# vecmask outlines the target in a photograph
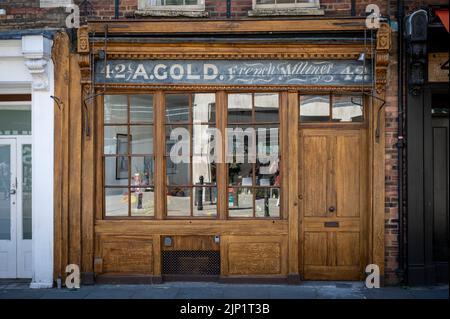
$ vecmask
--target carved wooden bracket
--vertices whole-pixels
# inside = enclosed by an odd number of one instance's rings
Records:
[[[377,33],[376,57],[375,62],[375,73],[376,89],[378,94],[384,93],[387,82],[387,74],[389,62],[389,53],[391,46],[391,29],[387,23],[382,23]]]
[[[91,130],[90,125],[90,110],[88,106],[90,102],[90,97],[92,94],[92,74],[90,52],[89,30],[87,26],[82,26],[84,27],[79,28],[77,32],[78,43],[77,44],[78,60],[78,64],[80,69],[81,79],[81,99],[83,111],[84,126],[84,134],[89,138]]]

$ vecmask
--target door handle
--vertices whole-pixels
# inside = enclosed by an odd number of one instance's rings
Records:
[[[330,207],[329,208],[329,212],[335,212],[336,210],[337,209],[333,206],[332,206]]]
[[[11,189],[10,191],[10,195],[15,195],[16,194],[16,190],[15,189]]]

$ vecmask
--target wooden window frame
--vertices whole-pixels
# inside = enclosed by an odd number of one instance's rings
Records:
[[[225,125],[226,128],[233,127],[237,125],[241,125],[244,127],[257,127],[260,125],[278,125],[279,135],[278,134],[279,156],[279,168],[280,184],[276,187],[256,186],[256,163],[252,163],[252,186],[236,186],[230,185],[229,176],[229,163],[225,163],[226,195],[226,202],[225,206],[227,219],[234,220],[262,220],[266,219],[273,220],[278,220],[283,219],[283,197],[284,190],[282,190],[283,186],[283,176],[282,169],[283,171],[282,148],[281,126],[282,112],[282,91],[266,91],[262,92],[257,90],[249,90],[245,91],[227,91],[226,96],[225,109],[224,113],[226,114]],[[228,96],[231,94],[252,94],[252,107],[251,111],[252,115],[252,121],[250,122],[228,123]],[[255,121],[255,94],[262,94],[260,93],[274,94],[278,94],[278,122],[259,122]],[[236,217],[230,216],[230,212],[228,203],[229,189],[231,188],[236,190],[239,189],[252,189],[252,216],[246,217]],[[278,193],[280,197],[279,215],[276,217],[271,216],[257,217],[256,214],[256,190],[261,189],[278,189]]]
[[[259,4],[258,5],[257,0],[253,0],[253,8],[254,10],[261,9],[282,9],[303,8],[320,8],[320,2],[319,0],[315,0],[311,2],[296,2],[299,1],[301,0],[295,0],[295,3],[282,3],[280,4],[276,2],[279,0],[275,0],[275,4]]]
[[[159,119],[163,121],[164,132],[166,132],[166,127],[172,125],[182,127],[188,127],[190,148],[188,175],[189,183],[188,185],[181,185],[171,186],[167,184],[167,158],[168,158],[166,146],[166,140],[164,140],[162,152],[164,159],[164,184],[163,186],[165,194],[164,200],[165,206],[164,217],[169,220],[174,219],[197,219],[214,220],[219,218],[219,212],[218,205],[216,205],[216,214],[213,216],[194,216],[194,188],[216,188],[218,194],[218,177],[216,172],[216,182],[215,186],[195,186],[192,181],[193,171],[193,128],[195,124],[204,125],[212,125],[217,128],[217,92],[209,92],[200,90],[198,91],[163,91],[164,102],[163,113],[163,119]],[[178,95],[185,94],[189,96],[189,101],[188,110],[189,114],[187,122],[179,122],[172,124],[166,124],[166,97],[171,94]],[[193,96],[196,94],[214,94],[216,106],[216,116],[214,122],[204,122],[194,123],[193,118]],[[177,187],[190,190],[190,214],[183,216],[169,216],[167,208],[167,190],[174,187]],[[216,167],[217,163],[215,163]]]
[[[342,127],[351,128],[364,128],[368,127],[369,123],[369,110],[370,104],[367,96],[360,92],[340,92],[338,90],[334,91],[327,92],[307,91],[299,91],[298,104],[299,111],[298,112],[299,117],[298,121],[300,126],[304,128],[344,128]],[[358,96],[362,96],[363,108],[363,121],[359,122],[336,122],[332,121],[333,96],[337,95]],[[329,120],[321,122],[301,122],[301,95],[325,95],[329,96]]]
[[[100,146],[102,156],[101,160],[102,174],[102,218],[106,220],[111,219],[138,219],[151,220],[156,218],[156,206],[157,196],[154,196],[154,207],[153,216],[132,216],[131,211],[131,190],[139,187],[131,185],[132,181],[131,172],[132,170],[131,165],[133,157],[151,157],[154,164],[156,160],[154,145],[151,154],[133,154],[131,151],[131,126],[151,126],[154,140],[156,135],[155,114],[155,94],[152,92],[121,93],[111,92],[104,95],[126,96],[127,102],[127,119],[126,123],[104,123],[104,96],[102,96],[101,123],[100,127],[102,132],[101,139],[101,148]],[[115,126],[126,127],[127,131],[127,154],[104,154],[104,128],[108,126]],[[107,185],[105,179],[105,162],[106,158],[115,158],[116,160],[121,157],[126,157],[128,161],[128,181],[126,186],[111,185]],[[108,189],[128,189],[128,215],[120,216],[106,216],[106,203],[105,190]],[[131,121],[131,97],[139,95],[152,95],[153,118],[151,123],[138,122],[133,124]],[[155,194],[157,185],[155,177],[156,171],[155,170],[153,182],[151,185],[146,185],[149,187],[153,187]]]

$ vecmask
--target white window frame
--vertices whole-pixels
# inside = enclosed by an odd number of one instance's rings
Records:
[[[139,0],[138,5],[138,9],[144,11],[151,11],[149,10],[156,11],[205,11],[205,0],[197,0],[199,4],[193,5],[156,5],[156,0]]]
[[[261,9],[281,9],[302,8],[320,8],[320,0],[309,0],[309,2],[299,2],[297,3],[297,1],[302,1],[300,0],[296,0],[296,2],[296,3],[285,3],[277,4],[279,3],[269,4],[257,4],[257,0],[253,0],[253,8],[254,10]],[[277,0],[275,0],[276,3]]]

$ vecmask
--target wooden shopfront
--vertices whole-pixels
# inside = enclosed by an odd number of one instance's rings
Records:
[[[295,281],[315,279],[356,280],[363,278],[366,264],[378,264],[382,273],[384,266],[384,96],[391,30],[384,23],[379,30],[365,30],[364,19],[341,19],[336,20],[148,21],[92,22],[78,31],[76,50],[70,51],[69,38],[64,32],[57,35],[53,52],[56,69],[55,167],[55,278],[63,277],[66,264],[80,264],[84,282],[155,282],[168,279],[186,279]],[[170,153],[178,142],[169,135],[177,128],[188,135],[183,147],[188,162],[174,163]],[[252,129],[265,134],[251,137],[241,132],[230,140],[226,137],[228,128]],[[267,162],[248,158],[253,145],[258,154],[278,153],[277,159]],[[214,163],[195,161],[204,148],[217,155]],[[231,144],[245,153],[243,164],[227,152]],[[210,129],[216,129],[223,139],[204,133]]]

